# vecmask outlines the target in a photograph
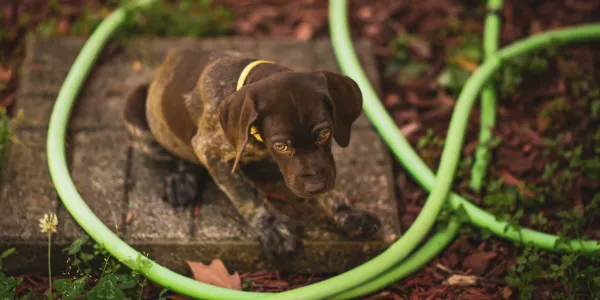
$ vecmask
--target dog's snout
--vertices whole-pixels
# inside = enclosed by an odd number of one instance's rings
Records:
[[[327,171],[324,167],[323,169],[313,170],[305,170],[302,174],[298,176],[301,180],[303,184],[305,192],[309,193],[309,194],[313,195],[317,194],[326,190],[328,186],[328,175]]]
[[[314,194],[316,194],[325,190],[327,186],[326,183],[326,181],[322,180],[324,181],[316,181],[306,182],[304,186],[305,186],[305,190],[309,193]]]
[[[335,163],[331,156],[321,157],[317,156],[311,157],[297,157],[286,173],[285,179],[293,193],[302,198],[311,198],[323,193],[326,193],[334,187],[336,179]]]
[[[324,169],[312,170],[306,170],[302,173],[301,173],[299,177],[305,180],[308,179],[324,179],[326,176],[326,169],[322,168]]]

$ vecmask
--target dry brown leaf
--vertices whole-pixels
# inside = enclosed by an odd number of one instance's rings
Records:
[[[133,211],[129,211],[126,216],[125,224],[129,224],[131,222],[133,215]]]
[[[451,274],[454,272],[449,268],[447,267],[442,264],[438,263],[437,265],[436,263],[436,268],[437,268],[447,273]]]
[[[413,133],[414,133],[421,128],[421,124],[417,122],[412,122],[402,127],[401,126],[400,130],[403,135],[407,138],[413,135]]]
[[[477,282],[477,277],[475,276],[461,275],[455,274],[446,279],[443,283],[444,285],[459,286],[468,286],[475,285]]]
[[[463,69],[470,72],[474,72],[477,70],[478,66],[477,62],[469,60],[463,57],[459,56],[454,58],[455,63],[461,67]]]
[[[198,281],[209,284],[225,288],[236,290],[241,290],[242,287],[240,275],[236,272],[232,275],[228,272],[225,266],[221,260],[217,258],[212,261],[208,266],[200,262],[195,262],[186,260],[186,262],[190,268],[193,274],[193,278]]]
[[[501,291],[503,299],[508,300],[511,298],[513,292],[511,287],[509,286],[505,286]]]
[[[12,78],[12,72],[10,69],[6,68],[6,69],[1,66],[0,67],[0,81],[7,82]]]
[[[137,60],[132,63],[132,67],[133,71],[137,73],[141,71],[142,69],[142,65],[140,61]]]
[[[386,108],[389,108],[400,104],[401,103],[399,95],[395,93],[390,93],[385,97],[384,102],[384,104]]]
[[[497,256],[497,253],[493,252],[475,252],[468,255],[463,261],[462,265],[466,268],[471,269],[475,274],[479,275],[483,275],[487,269],[489,265],[491,260]]]
[[[372,6],[362,6],[357,10],[356,14],[359,19],[366,22],[368,21],[372,21],[374,15],[373,8]]]
[[[516,185],[519,189],[521,192],[530,197],[534,197],[534,193],[530,190],[525,188],[525,186],[523,182],[508,172],[504,170],[502,170],[500,174],[500,176],[504,181],[506,183],[510,185]]]
[[[298,40],[304,41],[308,40],[312,37],[314,33],[314,30],[313,25],[307,22],[303,22],[295,29],[294,34],[295,38]]]

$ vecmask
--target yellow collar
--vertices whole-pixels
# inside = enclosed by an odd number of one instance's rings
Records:
[[[237,91],[242,88],[248,75],[253,68],[262,63],[273,63],[272,61],[262,60],[256,60],[246,66],[242,71],[239,78],[237,83],[236,90]],[[259,141],[263,143],[263,140],[259,133],[257,128],[253,125],[252,125],[250,130],[250,134]]]

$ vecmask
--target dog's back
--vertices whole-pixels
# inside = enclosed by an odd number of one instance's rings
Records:
[[[149,128],[156,141],[168,151],[190,162],[198,163],[198,160],[192,149],[191,140],[204,113],[213,114],[214,109],[224,97],[226,93],[232,93],[230,85],[234,84],[229,73],[239,73],[239,70],[226,70],[231,68],[230,61],[250,61],[250,59],[234,52],[208,52],[204,50],[187,48],[174,51],[169,54],[157,69],[150,84],[146,101],[146,115]],[[202,95],[198,89],[201,76],[217,82],[210,83],[209,93],[214,95]],[[216,63],[221,66],[210,68],[211,76],[202,76],[207,67]],[[203,103],[207,100],[211,103]]]

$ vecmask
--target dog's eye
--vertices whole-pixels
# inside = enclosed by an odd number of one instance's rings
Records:
[[[274,146],[275,149],[280,152],[284,152],[288,151],[289,147],[286,144],[282,143],[275,143]]]
[[[332,130],[327,129],[323,129],[325,130],[320,131],[319,136],[319,142],[321,142],[325,141],[330,137],[331,131]]]

